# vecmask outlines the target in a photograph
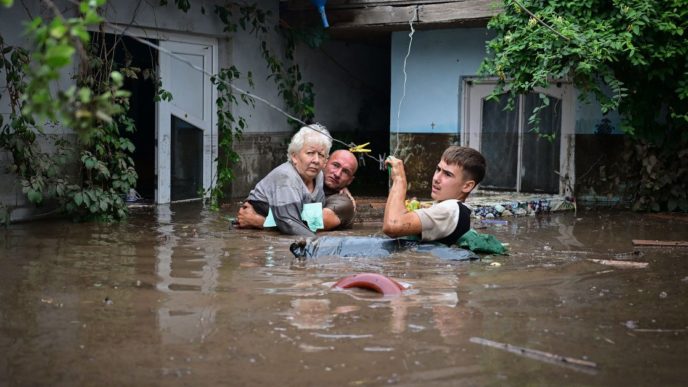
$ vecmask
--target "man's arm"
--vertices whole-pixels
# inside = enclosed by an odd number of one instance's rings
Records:
[[[334,229],[338,227],[341,223],[340,219],[334,211],[328,208],[323,208],[323,218],[324,230],[329,231]]]
[[[347,188],[343,188],[339,193],[331,195],[327,197],[323,211],[324,229],[328,231],[341,227],[350,227],[356,212],[354,200]]]
[[[251,204],[247,201],[242,204],[242,205],[238,212],[237,217],[237,228],[248,228],[263,229],[263,225],[266,218],[256,212]]]
[[[391,167],[390,175],[392,183],[385,207],[383,225],[383,232],[387,235],[394,238],[403,236],[418,235],[422,233],[422,226],[419,216],[413,212],[410,212],[406,209],[404,201],[406,197],[407,183],[405,172],[402,160],[390,156],[384,163]]]

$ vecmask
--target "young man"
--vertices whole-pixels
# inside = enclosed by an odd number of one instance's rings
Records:
[[[395,157],[390,156],[385,163],[391,167],[390,176],[392,184],[386,204],[384,215],[383,232],[393,238],[405,236],[420,236],[422,241],[436,241],[448,245],[456,243],[461,236],[470,229],[470,210],[462,202],[467,198],[469,194],[484,178],[486,166],[485,158],[477,151],[469,147],[451,146],[444,151],[433,176],[431,196],[435,203],[429,208],[423,208],[410,212],[406,209],[405,204],[407,185],[403,162]]]
[[[331,154],[324,168],[324,184],[325,202],[323,206],[323,217],[324,229],[328,230],[348,228],[352,226],[355,213],[355,202],[347,188],[354,179],[358,164],[356,157],[350,152],[346,150],[337,150]],[[247,200],[242,205],[237,215],[237,228],[251,228],[262,229],[265,221],[265,217],[257,213]]]

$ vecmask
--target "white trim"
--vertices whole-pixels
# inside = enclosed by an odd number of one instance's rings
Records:
[[[157,103],[157,122],[156,129],[158,144],[156,158],[158,181],[156,193],[156,203],[171,203],[171,140],[170,135],[171,121],[170,117],[174,115],[203,130],[203,188],[207,194],[215,179],[217,149],[216,110],[215,104],[216,92],[210,81],[210,75],[203,73],[203,111],[201,117],[197,117],[185,111],[174,103],[174,97],[171,102],[161,101]],[[185,39],[180,39],[160,41],[159,45],[166,50],[181,52],[190,52],[203,55],[203,67],[209,74],[216,74],[218,67],[218,42],[214,39],[191,37],[185,37]],[[165,89],[166,78],[175,75],[171,73],[171,55],[159,50],[159,73]],[[190,71],[199,71],[190,67]],[[206,52],[206,48],[211,49]]]
[[[563,81],[553,81],[557,86],[551,86],[546,89],[536,88],[534,92],[543,93],[561,99],[562,107],[562,117],[560,138],[559,183],[559,194],[572,195],[572,188],[575,184],[575,155],[573,150],[575,146],[575,90],[571,82]],[[482,106],[479,102],[493,91],[497,83],[497,79],[489,78],[467,77],[462,80],[463,95],[462,100],[462,123],[461,144],[481,151]],[[527,119],[520,113],[519,120],[517,183],[517,191],[521,185],[523,127]],[[518,107],[520,112],[524,110],[523,101],[519,98]]]

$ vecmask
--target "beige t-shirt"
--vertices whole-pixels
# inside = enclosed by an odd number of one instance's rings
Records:
[[[441,239],[452,233],[456,228],[459,220],[460,210],[456,199],[449,199],[438,203],[433,204],[430,208],[422,208],[414,211],[419,216],[422,227],[421,241],[433,241]]]

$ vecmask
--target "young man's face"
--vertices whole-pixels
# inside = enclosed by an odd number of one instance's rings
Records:
[[[449,165],[442,159],[438,164],[432,180],[432,187],[431,196],[433,200],[440,201],[451,199],[455,199],[464,200],[475,186],[475,181],[465,179],[463,173],[463,168],[455,164]]]

